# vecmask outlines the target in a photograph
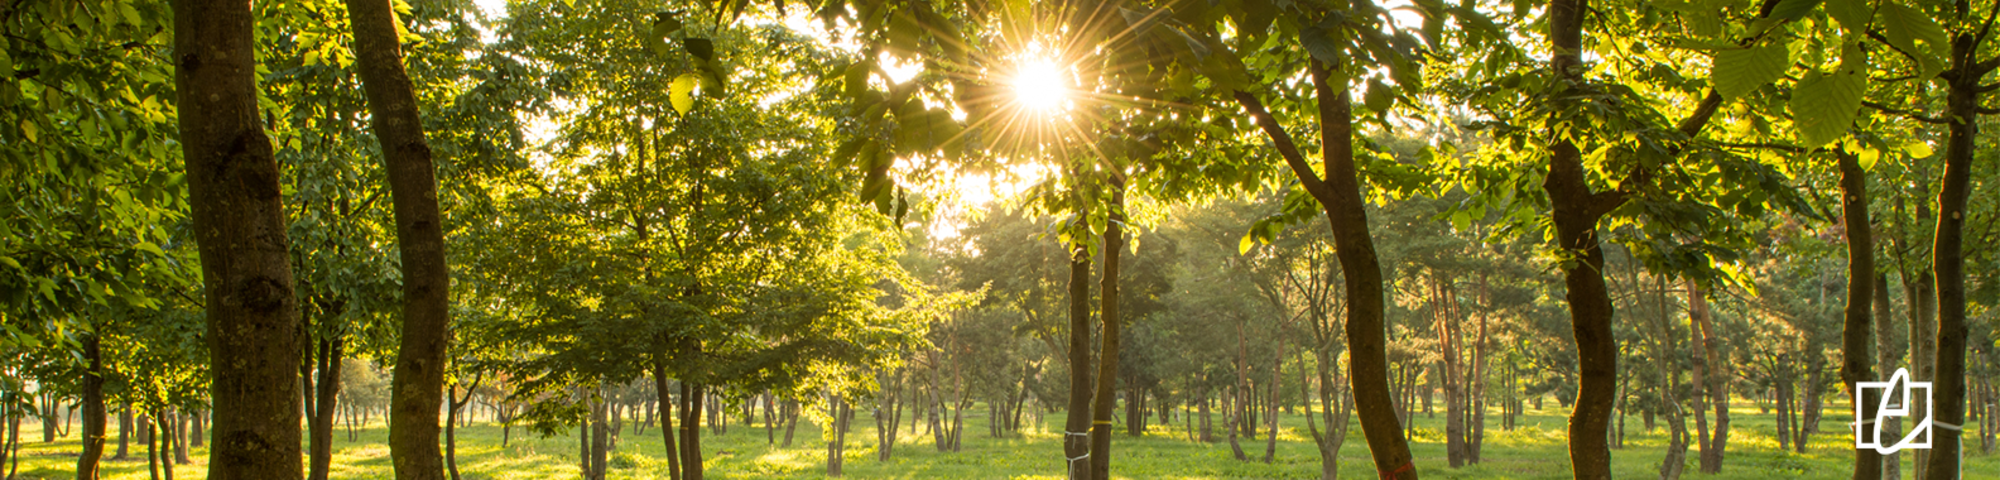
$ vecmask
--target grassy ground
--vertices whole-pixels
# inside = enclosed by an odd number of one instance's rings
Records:
[[[1059,479],[1063,470],[1059,444],[1060,414],[1051,415],[1024,435],[988,438],[983,410],[969,410],[961,453],[938,453],[925,433],[903,435],[890,462],[876,461],[873,420],[859,411],[849,439],[845,471],[850,478]],[[1234,461],[1227,443],[1199,444],[1187,441],[1181,425],[1153,427],[1143,439],[1119,435],[1114,442],[1113,475],[1120,478],[1317,478],[1319,465],[1301,415],[1282,416],[1277,456],[1272,464],[1259,463],[1265,442],[1244,440],[1253,462]],[[1490,414],[1484,464],[1457,469],[1446,467],[1441,418],[1420,417],[1414,440],[1419,472],[1423,478],[1475,479],[1496,478],[1556,479],[1569,477],[1564,430],[1566,411],[1552,408],[1528,413],[1513,432],[1498,429],[1499,416]],[[1847,479],[1853,442],[1842,426],[1852,413],[1828,409],[1821,433],[1812,436],[1807,454],[1778,452],[1772,415],[1761,413],[1754,407],[1736,407],[1723,475],[1711,477],[1695,473],[1696,453],[1689,452],[1688,478],[1758,479],[1786,478]],[[515,428],[513,441],[502,448],[500,427],[482,423],[460,431],[459,461],[467,480],[576,478],[576,441],[574,437],[534,438]],[[703,438],[710,478],[823,478],[826,450],[818,428],[801,421],[793,449],[766,445],[764,429],[733,425],[727,434]],[[348,442],[344,430],[337,437],[333,479],[391,479],[385,427],[379,423],[357,432],[357,441]],[[79,445],[74,435],[51,443],[39,442],[38,425],[25,424],[21,479],[72,479]],[[610,479],[666,479],[664,451],[657,427],[637,436],[628,423],[623,443],[613,456]],[[1664,452],[1665,425],[1646,433],[1638,417],[1628,417],[1626,447],[1613,453],[1615,473],[1623,478],[1655,477]],[[1341,452],[1341,476],[1352,479],[1375,478],[1357,425]],[[136,460],[106,461],[106,480],[139,480],[148,478],[143,446],[134,445]],[[2000,455],[1968,454],[1965,479],[2000,479]],[[176,479],[203,479],[206,450],[196,449],[193,464],[176,467]]]

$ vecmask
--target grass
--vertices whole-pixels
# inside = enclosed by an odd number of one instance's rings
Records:
[[[849,478],[888,479],[1060,479],[1064,468],[1059,445],[1060,412],[1021,434],[1000,438],[987,437],[984,410],[968,410],[961,453],[938,452],[922,431],[902,435],[889,462],[877,462],[872,418],[859,411],[848,439],[844,469]],[[1120,433],[1114,440],[1113,476],[1120,478],[1204,479],[1215,478],[1309,479],[1318,477],[1319,465],[1301,415],[1284,415],[1275,462],[1260,463],[1265,441],[1242,441],[1253,462],[1234,461],[1227,443],[1200,444],[1187,441],[1182,424],[1151,426],[1146,437],[1132,438]],[[1457,469],[1446,467],[1441,418],[1419,415],[1413,443],[1422,478],[1467,479],[1557,479],[1570,477],[1564,434],[1567,411],[1552,408],[1528,411],[1514,431],[1499,430],[1499,416],[1489,414],[1484,463]],[[1732,411],[1732,429],[1723,474],[1712,476],[1695,473],[1697,454],[1691,450],[1686,477],[1695,479],[1848,478],[1853,448],[1843,426],[1851,411],[1828,409],[1805,454],[1778,451],[1773,417],[1741,402]],[[560,479],[577,477],[575,436],[536,438],[517,428],[509,445],[502,448],[500,427],[482,422],[459,431],[459,463],[466,480]],[[711,479],[824,478],[826,448],[819,429],[801,419],[792,449],[766,445],[764,429],[732,425],[726,435],[704,436],[705,467]],[[348,441],[344,429],[336,435],[332,479],[391,479],[385,427],[379,422],[357,432],[357,441]],[[79,443],[75,436],[48,443],[40,442],[39,422],[23,422],[23,479],[73,479]],[[629,422],[608,476],[614,480],[667,479],[663,444],[656,427],[636,436]],[[1621,477],[1655,477],[1665,449],[1666,426],[1647,433],[1638,417],[1628,417],[1626,448],[1613,451],[1614,473]],[[1358,424],[1341,450],[1341,476],[1353,479],[1375,478]],[[134,443],[135,460],[105,461],[105,480],[149,479],[142,445]],[[2000,456],[1968,453],[1964,470],[1966,479],[2000,478]],[[192,465],[176,466],[176,479],[199,480],[206,476],[206,449],[194,449]],[[1965,432],[1976,450],[1976,432]],[[1901,455],[1908,476],[1910,455]]]

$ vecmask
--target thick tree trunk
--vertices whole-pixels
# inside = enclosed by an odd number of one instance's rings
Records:
[[[1978,45],[1985,35],[1962,31],[1954,38],[1949,76],[1945,77],[1949,86],[1946,105],[1949,123],[1944,172],[1937,200],[1938,214],[1933,241],[1931,270],[1936,274],[1937,314],[1932,441],[1932,448],[1923,473],[1928,480],[1951,480],[1961,475],[1962,428],[1965,418],[1965,362],[1968,337],[1963,238],[1970,187],[1971,167],[1977,135],[1980,81],[1993,67],[1981,64],[1976,57]],[[1959,5],[1961,19],[1967,6]]]
[[[1868,209],[1869,201],[1866,184],[1866,174],[1854,153],[1837,151],[1838,165],[1841,176],[1843,222],[1845,226],[1848,261],[1848,281],[1842,335],[1842,381],[1855,396],[1853,405],[1861,410],[1858,415],[1865,422],[1877,419],[1878,391],[1870,390],[1865,394],[1855,386],[1857,382],[1875,380],[1869,353],[1872,317],[1871,304],[1875,295],[1874,246]],[[1882,456],[1872,449],[1856,449],[1852,472],[1854,480],[1872,480],[1881,478]],[[1859,441],[1880,441],[1874,436],[1878,429],[1866,422],[1855,429]]]
[[[252,11],[248,2],[218,0],[174,0],[173,7],[179,137],[188,174],[190,212],[203,270],[208,345],[212,367],[210,372],[215,435],[207,478],[211,480],[296,480],[302,478],[300,424],[299,321],[277,162],[259,119]]]
[[[1089,297],[1090,257],[1087,249],[1079,245],[1074,247],[1070,267],[1068,302],[1070,307],[1069,344],[1070,395],[1066,417],[1064,437],[1064,450],[1070,480],[1092,480],[1090,456],[1091,398],[1094,385],[1091,380],[1090,315]]]
[[[338,397],[342,380],[342,359],[344,355],[344,335],[334,333],[332,339],[322,338],[318,343],[317,377],[314,407],[308,420],[309,428],[309,480],[327,480],[331,462],[334,414],[338,411]]]
[[[1122,178],[1113,178],[1106,182],[1112,190],[1112,201],[1102,240],[1102,254],[1103,262],[1099,296],[1100,302],[1101,347],[1098,356],[1098,370],[1092,408],[1092,423],[1089,435],[1091,446],[1090,450],[1091,478],[1098,480],[1109,480],[1111,438],[1113,434],[1113,409],[1116,398],[1116,383],[1120,351],[1122,317],[1119,313],[1119,270],[1121,253],[1124,249],[1122,234],[1124,185]]]
[[[99,464],[104,450],[106,433],[106,418],[103,373],[105,369],[100,346],[102,329],[82,336],[81,344],[87,369],[81,381],[83,428],[81,441],[83,449],[78,458],[77,475],[78,480],[95,480],[99,478]]]
[[[391,382],[390,449],[397,480],[440,480],[445,474],[438,443],[439,431],[438,415],[441,404],[450,319],[448,289],[449,275],[446,263],[433,154],[425,138],[414,89],[403,67],[395,14],[388,0],[346,0],[359,70],[370,109],[371,129],[381,143],[394,210],[404,298],[401,338]]]

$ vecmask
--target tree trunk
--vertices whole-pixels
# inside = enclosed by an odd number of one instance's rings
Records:
[[[1875,380],[1869,356],[1871,318],[1876,276],[1874,268],[1872,228],[1868,212],[1869,198],[1866,185],[1866,173],[1859,164],[1858,154],[1836,150],[1842,193],[1842,218],[1845,225],[1848,262],[1848,281],[1842,335],[1842,380],[1848,391],[1855,393],[1854,404],[1863,423],[1854,430],[1860,441],[1880,441],[1875,435],[1879,428],[1871,428],[1868,422],[1878,419],[1876,412],[1879,396],[1874,389],[1864,393],[1855,386],[1857,382]],[[1881,478],[1882,456],[1872,449],[1854,449],[1853,476],[1854,480],[1872,480]]]
[[[1711,315],[1705,297],[1705,290],[1691,280],[1687,284],[1689,312],[1693,326],[1699,330],[1696,347],[1700,350],[1694,359],[1706,368],[1697,369],[1697,385],[1709,401],[1696,400],[1697,410],[1705,410],[1704,403],[1713,403],[1715,423],[1713,433],[1704,428],[1702,432],[1699,472],[1710,474],[1720,473],[1727,440],[1728,416],[1728,378],[1725,372],[1728,363],[1720,360],[1720,340],[1713,330]],[[1696,418],[1703,419],[1699,411]]]
[[[703,465],[700,447],[700,429],[701,425],[703,386],[684,379],[680,382],[682,399],[682,411],[680,448],[681,480],[703,480]]]
[[[99,464],[104,450],[106,433],[106,418],[103,373],[105,369],[100,346],[102,329],[84,334],[80,341],[87,368],[81,381],[83,428],[81,437],[82,449],[78,459],[77,480],[95,480],[99,478]]]
[[[1462,347],[1455,311],[1452,307],[1455,299],[1451,284],[1452,280],[1434,272],[1430,282],[1428,295],[1432,309],[1432,316],[1438,339],[1446,413],[1446,448],[1448,463],[1451,468],[1459,468],[1464,466],[1468,457],[1463,407],[1460,402],[1464,392],[1460,369],[1461,365]]]
[[[1874,316],[1877,347],[1877,364],[1883,373],[1893,372],[1897,367],[1898,357],[1891,334],[1894,329],[1886,274],[1877,269],[1875,279],[1873,293]],[[1880,456],[1881,474],[1878,478],[1885,480],[1897,480],[1901,478],[1899,453]],[[1900,418],[1885,418],[1881,429],[1880,438],[1901,438]]]
[[[414,89],[402,65],[396,17],[389,0],[345,0],[355,41],[356,59],[370,109],[371,129],[381,144],[394,208],[404,299],[401,338],[391,382],[390,451],[398,480],[440,480],[445,474],[438,443],[440,410],[450,323],[449,282],[432,151],[426,142]]]
[[[1904,275],[1906,303],[1909,307],[1910,326],[1909,331],[1910,345],[1910,381],[1929,381],[1933,379],[1934,365],[1931,360],[1935,358],[1937,348],[1936,333],[1937,298],[1935,294],[1934,276],[1927,270],[1921,270],[1914,275]],[[1929,478],[1926,474],[1931,449],[1914,449],[1912,455],[1913,479],[1923,480]],[[1910,419],[1926,418],[1929,405],[1917,401],[1910,407]],[[1922,217],[1927,215],[1929,208],[1925,202],[1918,202],[1917,216]]]
[[[133,417],[131,413],[131,405],[128,403],[121,406],[119,417],[119,442],[117,451],[111,460],[126,460],[129,456],[129,445],[132,434],[133,422]]]
[[[308,420],[310,445],[309,450],[309,480],[327,480],[331,462],[334,416],[337,411],[338,397],[342,380],[342,359],[344,355],[344,335],[335,332],[330,339],[322,338],[318,343],[318,371],[314,407]]]
[[[1198,413],[1201,419],[1198,441],[1205,443],[1214,442],[1211,418],[1212,414],[1210,407],[1210,400],[1206,388],[1204,388],[1202,396],[1198,404]]]
[[[828,403],[830,418],[827,427],[832,433],[831,438],[828,443],[826,474],[835,477],[842,476],[842,463],[844,459],[845,405],[844,399],[839,394],[830,394]]]
[[[158,435],[156,435],[153,422],[142,418],[140,429],[146,433],[144,441],[147,453],[149,480],[161,480],[160,464],[161,457],[157,443]]]
[[[666,356],[661,353],[653,353],[653,376],[659,408],[658,417],[669,469],[669,480],[682,480],[682,471],[675,438],[677,432],[674,427],[674,404],[672,394],[669,388]],[[787,447],[791,441],[788,430]]]
[[[1330,224],[1346,290],[1346,331],[1349,344],[1351,390],[1355,396],[1356,407],[1376,470],[1395,480],[1414,480],[1417,476],[1405,434],[1396,414],[1396,405],[1389,387],[1389,363],[1387,359],[1384,296],[1381,269],[1368,228],[1368,222],[1353,159],[1351,97],[1345,85],[1333,85],[1329,67],[1314,60],[1310,66],[1318,101],[1323,166],[1327,178],[1321,179],[1301,155],[1283,127],[1250,92],[1235,92],[1235,97],[1257,121],[1309,193],[1322,204]]]
[[[1964,257],[1962,250],[1971,172],[1978,127],[1979,92],[1981,79],[1994,68],[1979,61],[1977,57],[1978,43],[1984,40],[1984,33],[1959,32],[1954,38],[1951,59],[1952,69],[1943,77],[1949,85],[1946,106],[1949,122],[1944,172],[1937,200],[1938,214],[1933,240],[1931,269],[1936,275],[1937,313],[1933,415],[1932,447],[1924,473],[1927,480],[1950,480],[1961,474],[1962,436],[1961,426],[1965,419],[1965,362],[1968,337]],[[1959,17],[1966,18],[1968,6],[1958,5]]]
[[[1572,259],[1563,267],[1572,328],[1577,346],[1580,381],[1575,406],[1569,421],[1569,452],[1575,478],[1582,480],[1607,480],[1611,478],[1609,445],[1605,434],[1616,392],[1617,346],[1612,327],[1613,309],[1603,278],[1604,258],[1595,227],[1601,216],[1623,202],[1615,192],[1592,193],[1577,145],[1566,139],[1555,139],[1544,186],[1553,208],[1552,217],[1559,246]],[[1559,82],[1582,82],[1583,67],[1581,60],[1583,22],[1588,0],[1553,0],[1548,7],[1551,46],[1554,50],[1552,67]]]
[[[1271,388],[1268,394],[1267,409],[1268,415],[1267,422],[1269,434],[1267,440],[1267,446],[1262,462],[1270,465],[1275,457],[1278,429],[1279,407],[1282,389],[1282,364],[1286,346],[1285,341],[1286,336],[1282,330],[1282,324],[1276,333],[1278,340],[1274,357]]]
[[[1116,398],[1116,383],[1121,344],[1120,331],[1122,320],[1119,310],[1119,274],[1121,253],[1124,249],[1122,234],[1124,184],[1122,178],[1112,178],[1107,181],[1112,190],[1112,201],[1102,240],[1102,255],[1103,263],[1099,294],[1100,302],[1101,347],[1098,356],[1098,369],[1092,413],[1092,423],[1089,435],[1090,440],[1091,478],[1097,480],[1109,480],[1111,438],[1113,434],[1113,409]]]
[[[299,322],[278,166],[259,118],[253,19],[250,3],[221,0],[175,0],[172,4],[179,134],[188,177],[191,218],[200,253],[210,355],[215,437],[207,478],[211,480],[296,480],[301,478],[300,443]]]
[[[1225,394],[1223,407],[1225,420],[1225,424],[1233,425],[1236,416],[1240,416],[1240,412],[1234,407],[1242,402],[1242,390],[1238,387]],[[1239,461],[1248,461],[1248,458],[1238,441],[1239,429],[1232,427],[1228,428],[1229,433],[1228,440],[1235,459]]]
[[[456,387],[447,392],[447,420],[445,424],[445,463],[451,480],[462,480],[456,462],[456,446],[455,437],[456,423],[459,418],[458,412],[471,400],[473,392],[483,379],[483,375],[475,374],[472,383],[465,390],[466,394],[462,399],[458,397]]]
[[[1091,380],[1090,317],[1089,297],[1090,257],[1087,249],[1080,245],[1073,247],[1070,269],[1068,301],[1070,306],[1069,345],[1070,394],[1064,432],[1064,450],[1070,480],[1093,480],[1088,460],[1090,454],[1091,394],[1094,384]]]

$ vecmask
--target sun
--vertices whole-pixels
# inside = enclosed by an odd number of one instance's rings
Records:
[[[1027,109],[1046,112],[1059,108],[1067,97],[1068,89],[1063,77],[1062,69],[1054,62],[1045,58],[1029,58],[1021,60],[1012,82],[1018,104]]]

